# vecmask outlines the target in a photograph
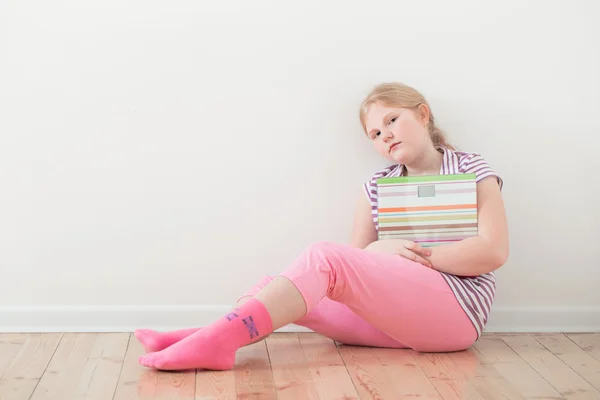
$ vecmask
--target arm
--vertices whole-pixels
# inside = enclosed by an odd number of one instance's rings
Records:
[[[478,235],[456,243],[429,248],[432,254],[428,259],[436,270],[460,276],[475,276],[493,271],[501,267],[506,261],[509,253],[507,220],[500,190],[497,180],[493,177],[488,177],[479,182],[477,186],[478,206]]]
[[[351,246],[359,248],[365,248],[371,243],[377,240],[377,235],[371,212],[371,205],[364,192],[361,190],[357,203],[355,207],[353,228],[350,242]]]

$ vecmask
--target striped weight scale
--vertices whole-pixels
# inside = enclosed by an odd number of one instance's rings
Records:
[[[377,180],[378,200],[378,233],[379,239],[404,239],[417,242],[424,247],[429,247],[459,241],[469,237],[477,235],[477,186],[475,174],[447,174],[449,175],[419,176],[381,178]]]

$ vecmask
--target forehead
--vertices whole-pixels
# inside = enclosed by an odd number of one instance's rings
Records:
[[[375,103],[370,106],[367,110],[365,121],[366,126],[368,131],[372,127],[376,127],[381,125],[386,115],[393,113],[397,113],[403,109],[400,107],[393,107],[387,106],[379,103]]]

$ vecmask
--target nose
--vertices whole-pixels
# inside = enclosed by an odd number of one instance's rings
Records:
[[[394,136],[391,130],[384,130],[382,133],[382,137],[385,143],[389,142],[392,138],[393,139]]]

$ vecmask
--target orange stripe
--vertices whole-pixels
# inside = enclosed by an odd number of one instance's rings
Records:
[[[394,212],[415,211],[419,211],[442,210],[447,210],[464,209],[475,208],[478,206],[475,204],[463,204],[459,205],[452,205],[430,206],[417,206],[411,207],[389,208],[382,208],[378,211],[382,213],[389,212]]]

